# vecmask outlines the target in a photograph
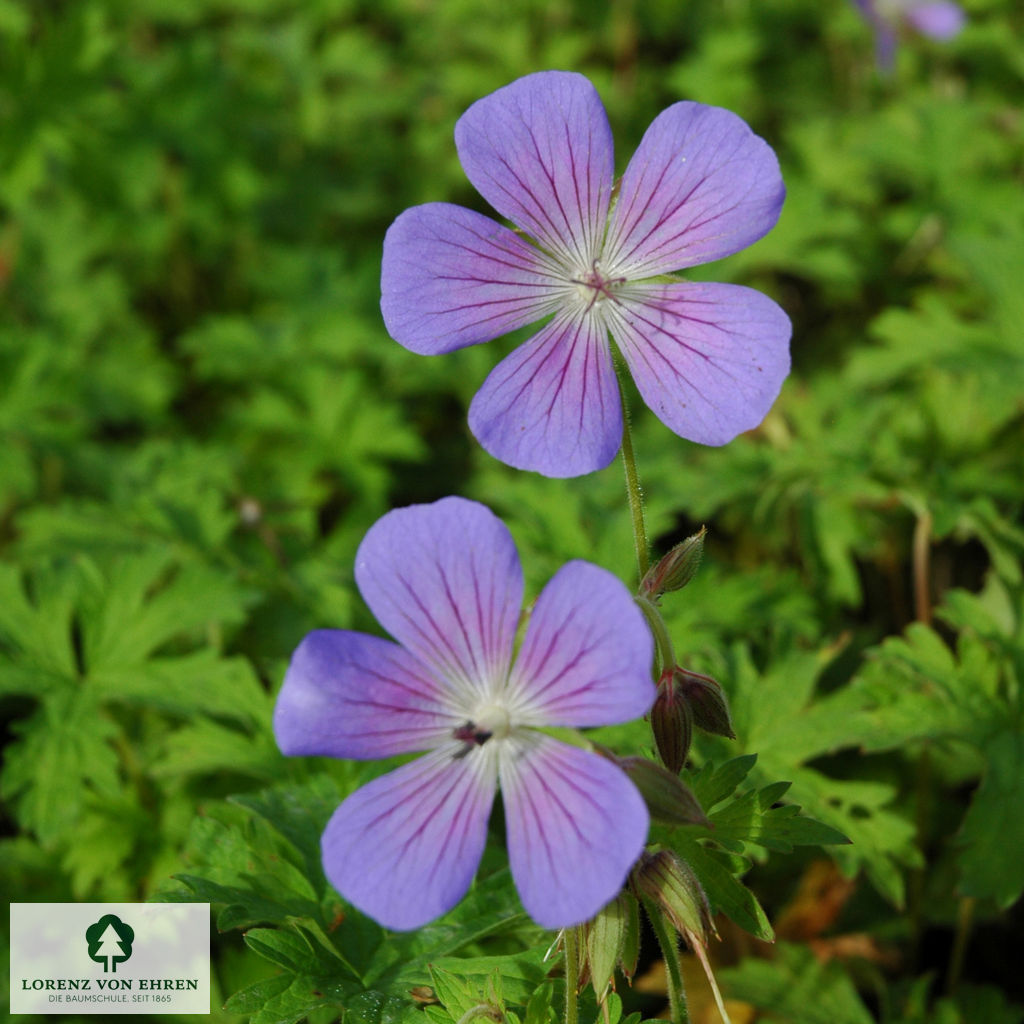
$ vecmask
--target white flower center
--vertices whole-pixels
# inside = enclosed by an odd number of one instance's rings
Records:
[[[487,704],[478,708],[473,716],[472,720],[478,731],[489,734],[490,738],[498,740],[506,738],[510,733],[512,728],[508,709],[502,705],[494,704]]]
[[[587,312],[603,303],[607,299],[613,299],[615,290],[625,282],[625,278],[612,276],[605,271],[599,261],[595,260],[590,267],[582,270],[575,274],[571,279],[577,297]]]

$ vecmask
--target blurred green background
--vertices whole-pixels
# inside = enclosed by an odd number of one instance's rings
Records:
[[[619,171],[654,115],[679,98],[731,107],[777,149],[789,194],[778,228],[750,249],[691,276],[748,284],[770,293],[792,316],[794,373],[763,426],[723,449],[701,449],[672,435],[633,398],[639,464],[658,551],[707,523],[708,555],[696,582],[664,603],[677,648],[689,667],[715,675],[731,694],[738,741],[700,740],[697,761],[758,752],[754,781],[793,780],[792,799],[854,839],[853,846],[755,863],[748,880],[776,924],[809,900],[820,913],[768,953],[726,943],[720,958],[733,994],[788,1021],[1021,1021],[1024,861],[1024,134],[1024,12],[1014,0],[970,0],[966,30],[946,46],[905,35],[892,74],[878,73],[870,30],[847,0],[507,0],[0,0],[0,707],[5,725],[0,876],[11,900],[147,899],[176,873],[217,861],[200,823],[231,795],[328,777],[342,794],[366,775],[352,766],[284,761],[269,732],[272,700],[291,650],[313,626],[376,629],[351,581],[355,545],[388,507],[458,493],[488,502],[517,535],[532,595],[566,558],[587,557],[633,581],[630,531],[619,464],[583,480],[555,481],[506,469],[477,448],[464,423],[469,399],[514,338],[433,360],[410,354],[388,338],[378,312],[381,239],[391,220],[409,204],[440,199],[485,209],[461,173],[451,135],[455,120],[472,101],[528,71],[559,67],[587,73],[603,96],[615,133]],[[269,971],[230,934],[216,948],[220,997]],[[836,857],[835,905],[799,888]],[[807,943],[834,957],[821,968]]]

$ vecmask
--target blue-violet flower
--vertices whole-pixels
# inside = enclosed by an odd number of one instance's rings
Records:
[[[549,71],[528,75],[475,102],[456,123],[455,142],[465,174],[496,211],[519,227],[514,231],[481,214],[452,204],[430,203],[404,211],[386,233],[382,267],[382,314],[392,338],[416,353],[437,355],[486,341],[548,316],[550,321],[493,369],[470,405],[469,426],[487,452],[515,467],[564,478],[608,466],[621,446],[622,408],[608,335],[612,336],[646,404],[675,433],[703,444],[720,445],[762,422],[789,370],[790,322],[779,306],[756,290],[729,284],[687,283],[664,275],[730,255],[765,235],[776,222],[785,196],[778,163],[771,148],[728,110],[682,101],[667,108],[652,122],[617,187],[613,183],[613,142],[606,112],[593,85],[580,74]]]
[[[293,655],[274,713],[275,736],[285,754],[371,759],[422,751],[424,755],[374,780],[343,800],[321,838],[326,877],[348,901],[389,928],[414,929],[448,910],[465,895],[481,858],[496,787],[502,791],[511,871],[526,911],[542,926],[558,928],[586,921],[617,894],[646,840],[649,818],[642,797],[620,768],[601,756],[545,735],[544,727],[577,728],[624,722],[648,712],[656,694],[650,675],[654,641],[625,584],[598,566],[577,560],[564,565],[541,591],[514,661],[513,649],[523,595],[523,574],[510,532],[485,506],[452,496],[435,503],[390,511],[369,530],[357,553],[355,580],[371,611],[399,643],[356,632],[323,629],[307,635]]]
[[[962,30],[966,19],[961,6],[951,0],[853,0],[875,32],[876,54],[879,65],[883,68],[891,68],[894,60],[898,30],[904,25],[927,37],[941,41],[952,39]]]

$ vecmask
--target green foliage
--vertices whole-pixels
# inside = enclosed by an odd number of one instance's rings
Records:
[[[464,426],[468,402],[509,341],[424,360],[388,340],[378,310],[380,242],[391,219],[411,203],[446,200],[483,208],[459,167],[451,127],[470,102],[527,71],[560,66],[590,74],[610,110],[620,169],[655,113],[683,97],[732,107],[777,149],[789,193],[779,227],[752,248],[686,276],[755,286],[775,296],[794,319],[794,372],[764,425],[722,449],[700,449],[673,436],[628,393],[655,555],[708,525],[702,570],[661,605],[680,663],[722,682],[738,740],[699,736],[686,774],[714,827],[655,828],[651,838],[685,856],[715,908],[755,935],[768,938],[811,848],[821,846],[859,888],[833,930],[856,929],[904,954],[888,975],[816,961],[796,943],[728,972],[732,993],[787,1021],[867,1021],[866,998],[886,1022],[1020,1021],[1013,971],[912,958],[917,936],[951,930],[965,906],[974,906],[976,934],[1019,924],[1024,773],[1024,410],[1020,383],[1024,253],[1021,10],[1006,0],[968,0],[965,33],[945,46],[907,34],[888,78],[873,68],[870,31],[849,1],[637,3],[309,0],[0,0],[0,702],[6,727],[0,785],[0,881],[37,899],[204,899],[217,906],[216,978],[231,1020],[454,1023],[477,1006],[517,1024],[550,1024],[566,996],[545,936],[522,916],[496,832],[471,895],[443,920],[413,935],[388,935],[330,892],[319,864],[319,833],[338,802],[377,769],[280,757],[270,727],[273,697],[293,647],[314,626],[375,629],[352,583],[354,551],[369,525],[389,507],[460,492],[488,502],[511,526],[533,595],[565,560],[583,556],[637,583],[619,467],[567,482],[511,471],[480,452]],[[601,1009],[585,995],[582,1020],[635,1024],[649,1009],[621,982]],[[618,753],[650,754],[650,731],[639,722],[599,732]]]
[[[345,1010],[347,1020],[404,1019],[417,1012],[407,993],[418,986],[432,985],[442,1004],[450,1009],[484,998],[482,986],[499,977],[503,999],[523,1007],[547,971],[540,965],[545,947],[529,944],[515,955],[477,954],[495,933],[534,935],[539,931],[525,920],[506,868],[478,880],[472,892],[449,914],[416,932],[392,934],[340,901],[326,883],[320,863],[320,834],[340,799],[338,785],[320,774],[304,785],[275,788],[212,807],[194,822],[185,855],[190,871],[176,876],[185,888],[165,888],[157,897],[165,901],[206,900],[221,907],[216,923],[221,932],[242,927],[248,948],[276,968],[276,974],[255,981],[228,1000],[228,1012],[252,1014],[260,1022],[293,1022],[321,1009]]]
[[[847,974],[837,962],[822,964],[816,961],[810,951],[805,948],[780,943],[774,962],[749,959],[739,968],[723,972],[723,981],[730,996],[770,1010],[780,1020],[792,1024],[871,1024],[872,1018]]]

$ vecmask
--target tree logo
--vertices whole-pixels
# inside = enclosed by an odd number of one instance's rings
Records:
[[[104,964],[104,972],[116,972],[117,964],[128,960],[132,954],[132,945],[134,938],[134,930],[113,914],[107,914],[86,929],[85,935],[88,945],[88,954],[93,961]]]

